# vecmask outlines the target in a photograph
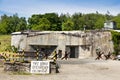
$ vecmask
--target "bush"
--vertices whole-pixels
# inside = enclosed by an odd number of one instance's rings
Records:
[[[112,36],[112,40],[114,44],[114,54],[117,55],[119,54],[120,50],[120,33],[115,31],[111,31]]]

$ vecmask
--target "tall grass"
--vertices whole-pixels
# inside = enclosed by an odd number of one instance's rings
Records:
[[[11,35],[0,35],[0,52],[2,52],[6,50],[8,46],[12,45],[11,44]]]

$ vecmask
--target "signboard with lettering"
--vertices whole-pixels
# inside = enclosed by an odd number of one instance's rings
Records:
[[[31,73],[36,73],[40,74],[38,73],[43,74],[48,74],[50,71],[50,62],[48,61],[31,61]]]

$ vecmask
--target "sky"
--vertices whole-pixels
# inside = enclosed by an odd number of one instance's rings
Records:
[[[0,16],[4,14],[11,15],[15,14],[16,13],[21,17],[25,17],[27,18],[32,16],[30,15],[37,14],[51,13],[54,12],[59,14],[64,13],[64,14],[68,13],[71,14],[71,15],[75,13],[80,13],[78,12],[86,14],[89,13],[95,13],[97,10],[99,13],[106,14],[108,10],[109,11],[111,15],[118,15],[116,14],[120,13],[120,0],[0,0]]]

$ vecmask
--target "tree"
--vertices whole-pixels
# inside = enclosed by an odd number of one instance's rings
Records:
[[[17,25],[16,31],[22,31],[27,29],[27,22],[25,18],[24,17],[20,17],[22,18],[19,18],[19,23]]]
[[[96,16],[95,29],[102,29],[104,27],[104,23],[106,19],[104,15],[100,14],[97,14]]]
[[[102,29],[104,26],[104,20],[101,18],[97,19],[97,21],[95,23],[95,29]]]
[[[120,50],[120,33],[119,32],[111,31],[112,35],[112,40],[114,44],[114,54],[117,55],[119,54]]]
[[[50,23],[50,28],[49,29],[47,28],[47,30],[57,31],[56,30],[60,31],[62,28],[61,28],[61,25],[62,24],[59,17],[58,14],[55,13],[47,13],[42,15],[41,14],[38,14],[38,15],[32,15],[32,17],[28,19],[29,25],[28,27],[29,29],[34,29],[35,30],[38,29],[36,27],[38,27],[39,26],[40,27],[40,23],[41,21],[40,20],[41,20],[41,18],[46,18],[45,20],[48,20],[46,22],[49,22]],[[41,28],[40,30],[46,30],[46,29],[42,29],[42,27]],[[41,25],[42,26],[42,25]],[[36,28],[36,29],[35,29]]]
[[[48,19],[46,18],[40,18],[39,22],[40,23],[31,29],[35,30],[50,30],[50,23]]]
[[[68,18],[66,14],[61,14],[59,18],[61,22],[63,22],[67,21]]]
[[[1,15],[0,26],[0,34],[4,34],[7,33],[7,29],[6,31],[7,27],[7,22],[8,18],[7,15],[3,15],[2,17]]]
[[[77,30],[82,30],[84,24],[82,16],[82,13],[76,13],[72,15],[72,20],[74,24],[74,28],[72,29]]]
[[[16,14],[12,16],[9,16],[5,15],[1,16],[0,25],[0,33],[3,34],[9,34],[13,32],[24,30],[26,29],[27,23],[24,17],[20,18],[19,18],[17,14]]]
[[[117,25],[117,29],[120,29],[120,14],[116,15],[118,16],[115,16],[112,20],[116,22],[117,23],[116,27]]]
[[[74,24],[72,21],[73,20],[68,19],[70,20],[68,20],[65,22],[63,22],[62,27],[63,32],[64,31],[68,31],[73,30]]]
[[[106,15],[105,13],[106,19],[106,21],[108,21],[112,20],[113,16],[111,15],[109,11],[107,11]]]
[[[55,31],[60,31],[61,29],[61,24],[62,24],[58,16],[58,14],[54,13],[47,13],[43,16],[48,19],[51,25],[50,26],[50,30]]]
[[[47,30],[54,31],[71,30],[82,30],[85,28],[82,26],[86,25],[86,29],[88,30],[99,29],[103,28],[104,24],[105,21],[108,20],[112,20],[116,22],[117,24],[117,28],[120,29],[120,19],[119,21],[120,15],[114,16],[110,15],[110,13],[106,12],[108,13],[104,15],[99,13],[96,10],[96,13],[83,14],[81,13],[76,13],[71,16],[70,17],[69,13],[65,14],[61,14],[59,17],[58,14],[54,13],[37,14],[32,15],[28,20],[28,25],[26,19],[23,17],[18,17],[17,13],[16,15],[15,13],[13,16],[9,16],[5,15],[1,16],[0,23],[0,34],[9,34],[13,32],[29,29],[36,30]]]
[[[87,28],[86,26],[86,29],[93,29],[91,30],[96,29],[101,29],[103,27],[105,20],[105,16],[101,14],[97,13],[98,14],[92,13],[88,14],[84,14],[81,18],[82,20],[82,23],[86,24]]]
[[[42,18],[44,16],[40,14],[35,14],[31,16],[28,20],[28,26],[27,27],[28,29],[32,29],[38,25],[39,23],[40,18]]]

